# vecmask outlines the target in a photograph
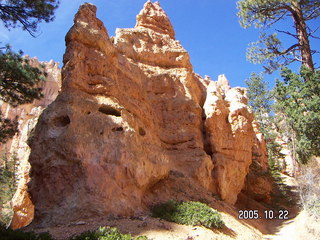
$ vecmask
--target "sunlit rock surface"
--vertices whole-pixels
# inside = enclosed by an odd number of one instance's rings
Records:
[[[174,31],[169,19],[158,3],[152,3],[148,1],[137,17],[136,27],[129,29],[118,29],[115,37],[110,38],[102,22],[96,18],[96,6],[89,4],[82,5],[75,17],[74,24],[66,36],[66,50],[62,72],[62,89],[56,100],[42,113],[32,137],[29,141],[32,150],[29,159],[32,167],[29,188],[32,201],[35,205],[35,216],[34,223],[45,225],[65,223],[88,217],[111,215],[129,216],[145,211],[154,203],[154,198],[179,198],[179,192],[173,185],[182,188],[193,186],[193,195],[201,198],[200,189],[220,195],[222,199],[229,203],[234,204],[244,184],[252,159],[252,150],[255,144],[256,135],[252,126],[253,116],[247,105],[246,92],[244,88],[231,88],[225,77],[221,76],[217,82],[204,79],[194,73],[188,53],[174,37]]]

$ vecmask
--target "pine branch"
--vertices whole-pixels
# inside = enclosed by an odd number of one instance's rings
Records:
[[[308,16],[304,17],[305,21],[307,21],[311,20],[320,16],[320,10],[319,12],[320,4],[316,4],[312,7],[316,7],[315,8]],[[313,14],[318,13],[315,15]]]
[[[291,46],[284,51],[280,51],[276,48],[271,48],[273,49],[269,48],[271,49],[269,50],[273,50],[273,54],[274,53],[281,56],[282,55],[284,55],[294,50],[299,50],[294,48],[300,47],[300,44],[295,44]]]
[[[287,31],[284,31],[276,29],[277,32],[283,33],[291,36],[297,39],[298,39],[298,35],[297,34],[293,34]]]
[[[319,30],[319,28],[318,26],[315,30],[311,31],[310,27],[308,25],[307,28],[310,32],[309,34],[308,32],[308,36],[316,39],[320,39],[320,37],[312,35]]]

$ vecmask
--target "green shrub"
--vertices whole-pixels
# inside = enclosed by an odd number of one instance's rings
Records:
[[[212,227],[221,228],[224,226],[224,222],[222,221],[221,214],[217,211],[209,207],[205,204],[198,202],[191,202],[193,201],[185,202],[177,202],[173,200],[169,200],[168,202],[154,206],[152,209],[152,216],[163,219],[169,221],[187,225],[201,225],[209,228]]]
[[[3,225],[0,225],[0,239],[3,240],[53,240],[53,239],[49,233],[43,233],[37,234],[33,232],[24,232],[20,230],[16,230],[8,229]]]
[[[13,213],[10,203],[10,201],[12,198],[15,192],[17,187],[15,174],[16,164],[17,158],[15,153],[11,154],[12,155],[5,153],[1,153],[0,166],[0,224],[4,224],[5,225],[9,224],[10,221],[12,217]]]
[[[129,234],[121,234],[118,230],[117,228],[111,227],[100,227],[98,230],[94,231],[87,231],[77,236],[71,238],[68,240],[148,240],[148,238],[144,236],[134,237],[133,237]]]

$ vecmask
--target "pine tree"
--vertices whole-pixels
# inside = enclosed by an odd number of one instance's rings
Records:
[[[313,72],[309,69],[303,66],[299,74],[293,72],[286,67],[282,72],[283,81],[278,81],[275,88],[276,105],[278,109],[278,111],[284,114],[290,127],[294,133],[292,140],[296,146],[297,158],[301,163],[307,163],[311,156],[320,156],[320,76],[320,70]]]
[[[43,67],[37,68],[33,67],[27,58],[23,57],[23,52],[14,53],[9,46],[7,46],[0,48],[0,100],[7,103],[15,107],[21,104],[30,103],[34,100],[42,97],[41,90],[37,85],[40,81],[45,79],[46,75]],[[28,31],[34,38],[38,28],[38,24],[43,21],[48,22],[52,21],[54,17],[54,10],[58,7],[59,1],[55,0],[39,0],[35,1],[25,0],[0,0],[0,18],[4,24],[5,27],[9,30],[13,28],[20,27],[24,30]],[[13,136],[18,130],[18,124],[16,119],[12,119],[4,118],[0,112],[0,143],[4,143]]]
[[[269,89],[266,81],[265,81],[262,73],[258,74],[252,73],[249,79],[245,81],[248,87],[248,93],[249,105],[252,109],[254,111],[255,117],[259,125],[261,131],[265,139],[267,144],[268,156],[269,164],[270,168],[278,166],[279,159],[283,159],[284,156],[281,152],[281,148],[280,144],[276,142],[276,138],[279,136],[276,130],[277,126],[274,116],[272,114],[273,108],[272,97],[273,99],[272,93]]]
[[[311,30],[307,24],[308,21],[318,18],[320,15],[320,0],[241,0],[237,3],[239,11],[238,15],[240,19],[240,23],[245,29],[253,25],[261,30],[260,40],[250,45],[252,46],[248,49],[247,56],[251,62],[264,64],[266,72],[270,73],[279,68],[290,64],[295,61],[299,61],[308,68],[313,71],[315,67],[311,56],[318,51],[316,51],[311,49],[309,39],[311,37],[319,38],[313,34],[317,29]],[[290,18],[292,19],[295,29],[294,33],[287,30],[275,30],[279,33],[283,33],[292,37],[296,40],[294,44],[285,48],[282,45],[277,33],[267,34],[266,30],[271,28],[278,22]]]
[[[255,116],[261,128],[264,133],[267,131],[268,119],[270,117],[271,105],[271,96],[270,91],[269,91],[267,82],[265,82],[262,74],[260,73],[259,75],[255,73],[252,73],[250,77],[250,78],[245,81],[248,87],[248,93],[249,105],[253,110],[255,114]]]
[[[274,124],[277,128],[281,125],[277,132],[291,140],[294,159],[296,154],[301,163],[306,163],[312,155],[319,155],[320,143],[318,127],[320,110],[316,107],[319,103],[319,72],[316,71],[312,57],[318,51],[311,48],[309,38],[320,38],[314,35],[317,29],[312,30],[308,25],[308,21],[316,19],[320,16],[320,0],[238,0],[238,4],[240,23],[244,28],[252,26],[261,29],[260,41],[252,43],[247,53],[248,60],[257,63],[263,64],[266,73],[271,73],[279,68],[283,69],[282,72],[283,82],[278,81],[274,91],[276,99],[276,105],[275,112],[278,118],[282,117],[281,123]],[[274,31],[292,36],[295,41],[293,45],[287,47],[283,47],[282,43],[278,37],[277,33],[267,34],[281,21],[289,21],[292,19],[294,27],[294,31],[290,33],[287,29]],[[294,61],[300,61],[302,66],[300,74],[296,74],[287,68],[284,68]],[[261,99],[260,93],[254,88],[256,101]],[[273,129],[268,129],[264,132],[269,132]]]
[[[59,6],[59,1],[55,0],[36,0],[32,1],[28,0],[0,0],[0,18],[4,24],[7,29],[18,27],[22,27],[22,29],[28,31],[34,37],[38,29],[38,24],[43,21],[48,22],[53,21],[54,17],[54,10]]]

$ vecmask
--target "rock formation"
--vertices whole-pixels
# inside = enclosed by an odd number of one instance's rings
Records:
[[[5,154],[10,155],[14,155],[17,159],[17,170],[16,175],[18,188],[12,200],[12,206],[14,213],[11,223],[12,229],[20,228],[28,224],[32,221],[34,212],[34,207],[29,197],[27,190],[27,183],[29,180],[29,175],[30,165],[28,161],[30,150],[29,146],[27,144],[27,140],[39,117],[44,108],[46,108],[56,97],[61,86],[60,74],[60,70],[57,63],[51,61],[42,63],[43,64],[48,75],[46,81],[39,84],[42,90],[44,96],[41,100],[36,100],[30,104],[25,104],[14,108],[7,104],[1,104],[1,110],[5,118],[10,118],[12,119],[18,116],[19,127],[18,125],[19,132],[9,141],[6,144],[0,145],[0,151]],[[39,66],[40,62],[34,58],[29,61],[34,66]]]
[[[252,152],[252,162],[250,166],[249,172],[246,177],[246,181],[245,186],[242,191],[246,196],[259,202],[271,203],[271,194],[273,190],[273,181],[268,168],[268,155],[265,141],[262,134],[259,129],[259,124],[254,120],[252,124],[255,135],[253,147]]]
[[[145,210],[152,204],[152,195],[176,197],[175,188],[165,185],[160,188],[172,175],[177,176],[174,182],[184,188],[184,183],[188,182],[196,189],[203,189],[218,195],[228,203],[234,204],[240,191],[244,186],[252,159],[252,149],[264,147],[256,143],[256,136],[253,126],[253,115],[247,105],[245,88],[231,88],[223,75],[217,82],[203,79],[193,72],[188,53],[174,37],[174,31],[169,19],[158,3],[148,1],[138,16],[135,28],[129,29],[117,29],[115,37],[110,38],[102,22],[96,18],[96,7],[90,4],[83,4],[74,18],[74,24],[66,36],[66,50],[62,72],[62,90],[56,99],[41,115],[29,143],[32,150],[29,159],[32,167],[29,188],[32,201],[35,205],[35,224],[61,224],[87,217],[107,215],[133,215]]]
[[[207,91],[207,97],[204,105],[204,109],[206,117],[205,125],[206,129],[207,141],[214,165],[213,178],[216,183],[217,191],[219,192],[222,199],[229,203],[234,204],[237,199],[237,195],[244,186],[245,177],[248,173],[249,167],[252,161],[252,148],[255,134],[252,127],[253,115],[250,111],[247,104],[247,99],[244,88],[234,88],[230,89],[229,84],[224,76],[221,76],[217,82],[210,82]]]

